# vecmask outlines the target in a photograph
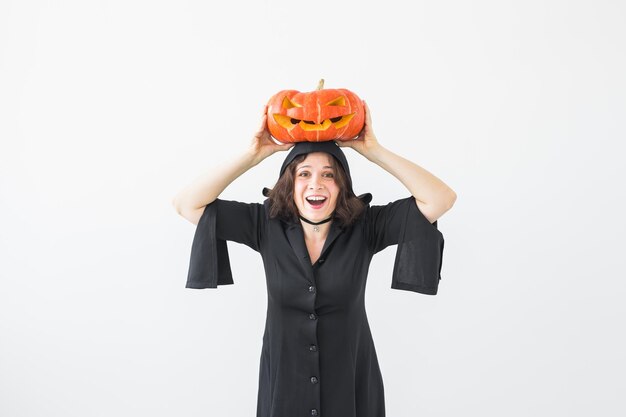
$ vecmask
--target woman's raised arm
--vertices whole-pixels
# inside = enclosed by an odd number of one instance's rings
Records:
[[[290,149],[295,144],[291,143],[279,145],[273,141],[267,128],[267,104],[264,108],[260,124],[252,139],[249,147],[233,160],[219,167],[213,167],[184,188],[172,199],[172,203],[178,213],[192,223],[197,224],[203,212],[206,205],[214,201],[234,180],[269,156],[276,152]]]
[[[438,177],[416,164],[387,149],[379,143],[373,131],[369,106],[364,102],[364,106],[366,113],[364,128],[356,139],[351,141],[338,141],[339,146],[351,147],[371,161],[375,163],[400,180],[415,198],[418,207],[428,220],[432,223],[453,206],[456,200],[456,193]]]

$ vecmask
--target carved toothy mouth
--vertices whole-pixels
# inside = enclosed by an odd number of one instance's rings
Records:
[[[274,113],[273,116],[275,121],[281,126],[288,130],[292,129],[296,126],[300,126],[301,130],[308,131],[326,130],[333,125],[337,130],[347,125],[356,113],[341,116],[323,120],[320,124],[314,121],[297,119]]]

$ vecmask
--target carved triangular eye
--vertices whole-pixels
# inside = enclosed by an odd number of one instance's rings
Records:
[[[302,106],[298,104],[293,102],[287,97],[285,97],[282,103],[282,107],[286,109],[287,109],[295,107],[302,107]]]
[[[328,106],[345,106],[345,97],[341,96],[331,101],[326,104]]]

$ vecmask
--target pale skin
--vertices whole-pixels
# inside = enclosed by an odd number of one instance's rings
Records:
[[[337,200],[340,190],[335,180],[335,173],[331,163],[332,156],[323,152],[308,153],[305,159],[296,166],[294,182],[294,201],[299,212],[302,216],[311,221],[316,222],[329,218],[335,209]],[[314,232],[313,226],[301,220],[306,244],[310,257],[311,262],[315,263],[320,254],[329,231],[332,221],[319,225],[319,232]],[[327,198],[321,206],[315,207],[308,202],[307,197],[315,196]]]
[[[365,126],[357,137],[350,141],[336,141],[340,147],[350,147],[397,178],[411,193],[415,199],[418,208],[431,223],[435,221],[451,208],[456,200],[456,193],[442,181],[427,170],[387,149],[379,143],[373,131],[369,106],[363,101],[365,112]],[[241,154],[218,169],[212,168],[183,189],[173,198],[172,203],[178,213],[192,223],[197,225],[206,205],[214,201],[234,180],[275,152],[288,150],[295,144],[291,143],[279,145],[273,141],[267,128],[267,106],[264,106],[261,121],[249,145]],[[312,221],[318,221],[327,218],[334,209],[338,190],[334,180],[329,177],[329,155],[324,153],[311,153],[297,168],[294,189],[294,200],[302,216]],[[317,260],[329,231],[332,221],[319,225],[320,231],[314,233],[312,225],[301,221],[306,244],[313,263]],[[305,197],[313,194],[331,197],[322,210],[314,210],[305,202]],[[306,170],[305,176],[298,175]]]

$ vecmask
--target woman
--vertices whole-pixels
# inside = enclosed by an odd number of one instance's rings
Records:
[[[368,268],[373,255],[391,245],[398,244],[391,284],[392,288],[434,295],[439,283],[444,241],[436,220],[453,205],[456,195],[447,185],[424,169],[384,148],[373,134],[369,108],[365,103],[366,117],[364,129],[355,140],[346,142],[327,142],[278,145],[273,142],[266,127],[266,107],[258,130],[248,151],[234,161],[222,173],[213,172],[191,184],[173,200],[178,213],[196,225],[186,288],[210,288],[233,283],[226,241],[231,240],[248,246],[261,254],[265,270],[268,298],[268,310],[260,360],[257,417],[291,417],[304,416],[341,417],[385,417],[383,381],[365,310],[364,295]],[[412,196],[379,206],[370,206],[371,194],[355,196],[347,160],[339,146],[349,146],[399,179],[410,191]],[[216,197],[235,179],[273,153],[289,149],[275,188],[262,190],[267,198],[263,204],[221,200]]]

